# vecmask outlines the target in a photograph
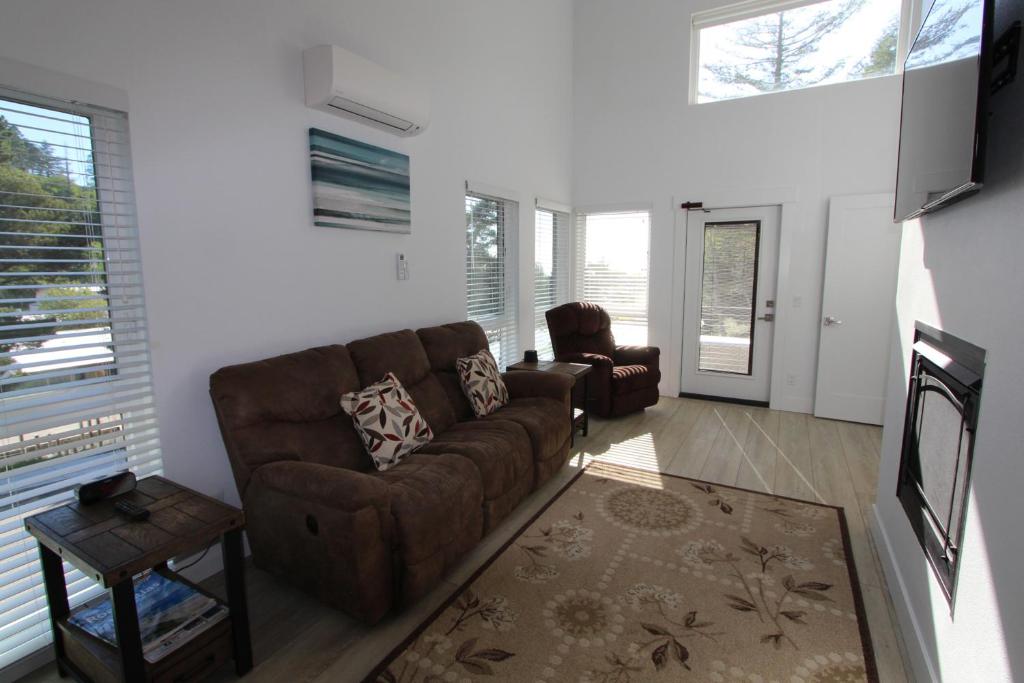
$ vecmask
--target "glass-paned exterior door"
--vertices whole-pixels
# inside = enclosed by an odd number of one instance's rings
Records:
[[[684,394],[759,402],[769,401],[774,318],[776,312],[775,291],[778,254],[779,210],[776,206],[692,211],[687,213],[686,265],[684,290],[683,351],[680,387]]]

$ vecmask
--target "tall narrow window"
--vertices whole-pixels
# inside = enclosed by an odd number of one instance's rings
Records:
[[[156,415],[153,403],[126,117],[123,113],[28,96],[0,89],[0,458],[0,574],[4,590],[0,602],[0,668],[50,643],[51,635],[36,543],[24,530],[23,518],[71,499],[76,484],[131,468],[139,477],[161,471]],[[65,563],[69,596],[73,605],[99,592],[99,585]]]
[[[650,215],[646,210],[576,214],[576,299],[597,304],[606,310],[611,318],[613,334],[617,344],[646,345],[648,340],[648,306]]]
[[[501,368],[516,362],[518,353],[515,240],[518,202],[467,191],[465,199],[466,237],[467,316],[481,325],[487,334],[491,351]]]
[[[539,205],[535,214],[535,264],[534,273],[535,347],[541,360],[553,358],[553,351],[545,315],[548,310],[566,302],[570,299],[570,252],[569,213]]]

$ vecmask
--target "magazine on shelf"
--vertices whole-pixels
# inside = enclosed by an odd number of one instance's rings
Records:
[[[148,653],[188,625],[193,624],[189,638],[196,633],[193,623],[197,616],[203,615],[219,604],[216,600],[183,583],[168,578],[151,570],[134,579],[135,598],[144,653]],[[105,595],[87,602],[74,610],[69,617],[69,623],[116,647],[117,643],[110,597]]]
[[[178,629],[161,639],[154,642],[150,648],[144,650],[144,658],[153,664],[202,633],[208,630],[228,616],[228,610],[226,606],[218,603],[185,623]]]

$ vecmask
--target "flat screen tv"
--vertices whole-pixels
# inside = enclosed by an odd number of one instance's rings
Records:
[[[990,91],[993,0],[934,0],[909,51],[904,70],[898,168],[894,220],[900,222],[946,206],[979,190],[983,182],[988,96]]]

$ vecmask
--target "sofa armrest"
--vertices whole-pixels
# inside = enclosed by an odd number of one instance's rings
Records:
[[[245,491],[243,501],[247,532],[255,564],[272,573],[283,576],[328,603],[367,623],[376,623],[388,613],[396,602],[394,564],[394,527],[388,483],[371,475],[336,467],[292,460],[270,463],[256,468]]]
[[[619,346],[615,348],[614,361],[615,365],[644,365],[654,369],[658,369],[660,353],[659,347],[639,346]]]
[[[554,372],[512,371],[503,373],[502,377],[509,391],[511,398],[540,397],[551,398],[565,404],[568,408],[574,383],[572,376]]]
[[[385,514],[389,514],[390,503],[388,487],[384,481],[352,470],[326,465],[290,460],[266,464],[255,470],[250,485],[266,491],[270,490],[317,504],[347,512],[354,512],[367,507],[375,507]]]

